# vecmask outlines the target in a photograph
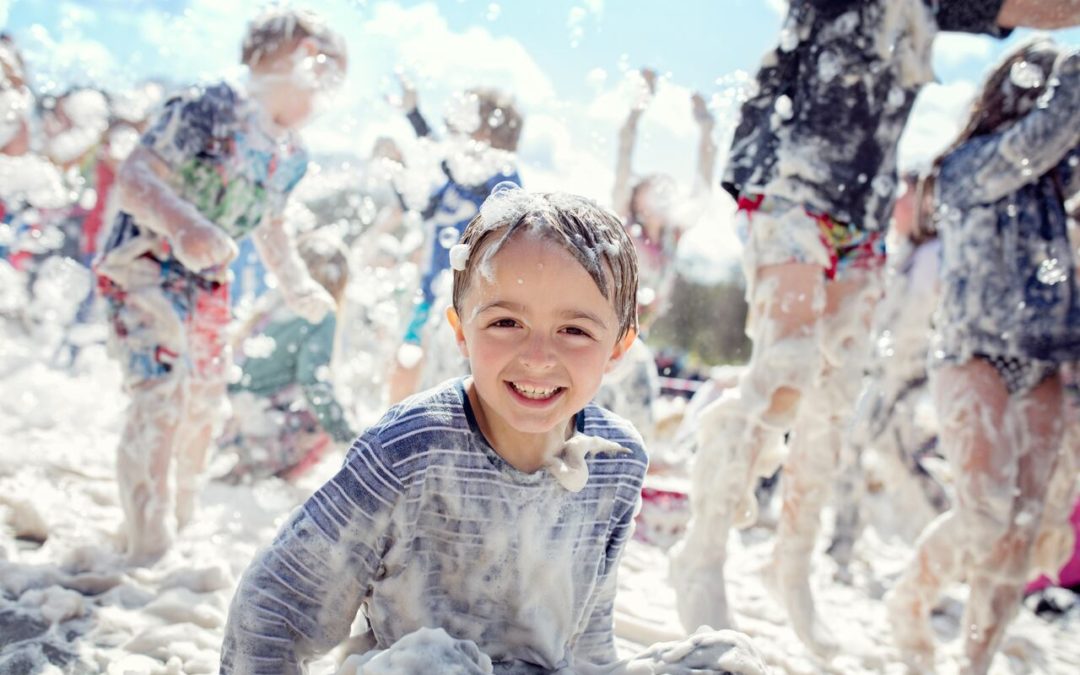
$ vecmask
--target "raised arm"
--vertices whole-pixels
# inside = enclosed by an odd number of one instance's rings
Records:
[[[717,146],[713,138],[713,131],[715,127],[715,120],[704,99],[700,93],[695,92],[692,96],[693,115],[700,132],[695,180],[693,187],[694,193],[707,192],[713,179],[716,159]]]
[[[341,471],[291,516],[270,546],[258,554],[240,581],[229,611],[221,655],[221,673],[269,673],[293,675],[305,672],[303,663],[324,654],[346,638],[370,582],[375,576],[381,561],[380,540],[385,536],[392,513],[401,495],[401,485],[374,439],[367,434],[356,441]]]
[[[399,71],[395,73],[401,88],[401,94],[400,99],[393,99],[388,95],[387,100],[405,114],[417,137],[421,138],[431,136],[431,130],[425,119],[418,109],[418,94],[416,88],[403,72]]]
[[[282,217],[271,217],[268,222],[262,224],[253,231],[252,235],[255,246],[263,262],[269,271],[273,273],[278,282],[278,287],[288,307],[311,323],[319,323],[327,312],[335,311],[336,304],[332,296],[320,285],[311,278],[305,265],[298,254],[293,239],[285,228]]]
[[[647,68],[641,70],[641,75],[647,88],[647,96],[643,96],[640,103],[632,107],[625,122],[619,132],[615,172],[615,180],[612,197],[612,204],[616,213],[626,221],[630,214],[632,159],[633,150],[636,143],[638,122],[651,96],[655,93],[656,79],[655,71]]]
[[[1018,122],[1001,132],[972,139],[945,158],[937,184],[940,196],[945,203],[959,204],[992,203],[1040,177],[1053,168],[1080,140],[1080,52],[1071,52],[1060,56],[1051,77],[1055,81],[1043,100],[1045,105],[1040,104]]]
[[[609,537],[603,571],[597,581],[593,607],[585,631],[580,635],[573,648],[575,665],[575,669],[610,665],[616,662],[616,653],[614,639],[614,602],[617,586],[617,571],[622,553],[632,534],[637,507],[636,503],[622,504],[623,511]]]
[[[1008,28],[1017,27],[1028,27],[1046,30],[1052,30],[1080,25],[1080,0],[1004,0],[997,19],[998,25]]]

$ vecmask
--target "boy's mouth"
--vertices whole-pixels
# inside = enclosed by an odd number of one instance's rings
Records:
[[[548,402],[559,396],[566,388],[560,386],[550,387],[544,387],[522,384],[510,381],[506,381],[508,388],[519,397],[528,401],[539,403],[543,403]]]

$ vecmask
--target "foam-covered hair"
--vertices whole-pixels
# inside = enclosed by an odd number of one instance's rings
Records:
[[[611,301],[620,323],[619,339],[637,327],[637,308],[638,268],[635,248],[618,217],[589,199],[568,193],[531,193],[510,182],[502,182],[496,186],[480,208],[480,212],[467,226],[460,242],[451,251],[451,260],[454,271],[453,306],[462,315],[462,302],[472,278],[478,273],[491,278],[491,260],[512,237],[524,233],[557,243],[570,253],[586,270],[604,297]]]

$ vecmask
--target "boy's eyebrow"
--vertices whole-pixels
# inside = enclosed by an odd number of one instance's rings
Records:
[[[601,326],[606,325],[603,319],[594,313],[581,309],[570,309],[562,310],[559,314],[562,318],[572,320],[584,319]],[[496,300],[485,304],[477,309],[476,315],[492,309],[504,309],[510,311],[521,313],[525,313],[526,309],[523,304],[504,300]]]
[[[495,300],[479,307],[476,311],[477,314],[493,309],[499,308],[521,313],[523,313],[525,309],[524,305],[503,300]]]
[[[593,313],[584,310],[576,309],[568,309],[560,313],[565,319],[574,320],[582,319],[590,321],[598,325],[602,326],[606,325],[602,318]]]

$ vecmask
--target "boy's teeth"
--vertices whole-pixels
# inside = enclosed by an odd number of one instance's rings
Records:
[[[515,383],[511,383],[515,390],[519,393],[528,398],[539,399],[547,398],[554,394],[559,388],[557,387],[543,389],[519,385]]]

